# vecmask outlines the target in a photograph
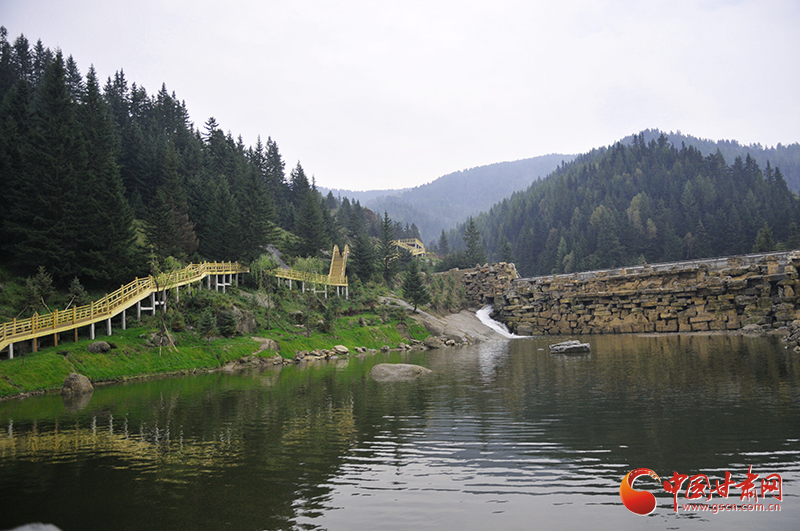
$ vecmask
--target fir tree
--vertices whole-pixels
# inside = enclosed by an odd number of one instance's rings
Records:
[[[64,64],[60,51],[48,70],[35,95],[30,120],[30,134],[27,141],[21,148],[22,157],[19,188],[9,192],[14,196],[8,201],[9,211],[6,226],[8,232],[17,235],[12,249],[14,263],[21,271],[32,271],[43,264],[57,279],[66,279],[81,273],[83,267],[75,244],[78,234],[74,209],[84,198],[79,195],[86,166],[86,152],[76,117],[76,105],[66,89]]]
[[[771,227],[765,222],[759,230],[755,240],[752,252],[757,253],[769,252],[775,250],[775,243],[774,241]]]
[[[320,205],[316,197],[316,193],[308,189],[298,212],[295,227],[295,233],[300,240],[298,251],[299,256],[311,257],[315,257],[324,245],[325,241],[325,228]]]
[[[276,231],[275,226],[276,216],[264,182],[254,167],[244,168],[244,178],[241,184],[241,191],[238,197],[239,215],[238,231],[240,244],[242,250],[238,256],[242,260],[251,261],[260,255],[264,247],[276,238]]]
[[[513,249],[511,243],[504,234],[503,239],[499,252],[500,256],[500,261],[503,262],[509,263],[513,261]],[[559,252],[561,251],[561,247],[559,245]],[[561,264],[561,262],[558,263]]]
[[[79,202],[77,215],[79,255],[83,265],[83,275],[95,281],[107,281],[122,282],[129,278],[142,258],[137,252],[133,214],[124,195],[124,190],[117,162],[118,146],[113,130],[113,123],[101,95],[93,66],[88,72],[84,99],[79,109],[82,135],[87,154],[86,172],[80,183],[80,190],[84,200]]]
[[[403,294],[404,298],[412,303],[416,312],[418,306],[426,304],[430,302],[430,295],[420,273],[417,259],[412,259],[408,266],[404,277],[403,288]]]
[[[450,252],[448,240],[444,230],[443,228],[439,239],[438,248],[439,252],[442,257],[446,257]]]
[[[14,219],[11,215],[13,202],[25,200],[20,192],[27,187],[24,162],[23,148],[29,141],[29,120],[28,113],[30,96],[27,83],[19,80],[10,91],[0,107],[0,187],[4,192],[0,194],[0,262],[10,263],[13,256],[13,247],[20,238],[20,234],[10,230],[6,225],[7,221]],[[24,213],[17,210],[17,215]]]
[[[485,262],[485,251],[480,241],[480,233],[472,216],[469,216],[464,232],[463,238],[466,249],[465,255],[466,261],[469,267],[482,264]]]
[[[385,282],[392,288],[394,274],[396,269],[396,262],[398,258],[398,254],[394,243],[395,239],[394,225],[389,217],[387,212],[385,212],[381,227],[381,239],[379,249],[379,257],[381,273]]]
[[[375,248],[368,235],[362,231],[356,236],[348,263],[348,269],[352,271],[364,283],[369,282],[374,274],[376,269],[376,255]]]

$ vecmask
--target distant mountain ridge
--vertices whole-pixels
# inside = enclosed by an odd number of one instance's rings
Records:
[[[550,174],[563,163],[571,162],[576,155],[552,154],[507,162],[501,162],[454,172],[443,176],[429,183],[408,189],[373,191],[364,192],[319,188],[324,196],[330,191],[337,195],[359,201],[365,206],[379,214],[386,212],[396,222],[416,224],[425,243],[437,240],[442,230],[449,230],[468,217],[489,209],[492,205],[518,191],[528,188],[533,182]]]
[[[581,155],[523,191],[514,193],[474,219],[489,261],[513,261],[522,275],[565,273],[629,265],[800,248],[800,197],[788,187],[782,165],[771,162],[762,169],[750,151],[741,156],[732,152],[726,159],[721,146],[739,149],[735,142],[711,143],[711,154],[705,155],[690,141],[676,142],[665,134],[651,140],[652,130]],[[451,251],[446,267],[471,267],[456,254],[464,248],[465,223],[448,233]]]
[[[526,190],[535,182],[552,174],[555,170],[576,159],[579,155],[550,154],[516,161],[495,163],[450,173],[429,183],[412,188],[391,190],[351,191],[319,187],[324,196],[328,191],[355,200],[379,214],[387,212],[394,221],[410,224],[416,224],[426,244],[437,239],[442,230],[449,232],[468,218],[490,210],[493,206],[514,194]],[[727,164],[732,164],[738,156],[744,159],[749,155],[765,171],[769,162],[771,168],[780,168],[789,189],[796,193],[800,190],[800,143],[765,147],[760,144],[744,145],[735,140],[712,141],[677,132],[664,132],[658,129],[647,129],[634,136],[648,143],[663,136],[678,150],[684,145],[694,148],[705,156],[721,153]],[[634,135],[630,135],[618,141],[628,147],[633,143]],[[592,151],[596,157],[608,148],[602,147]],[[458,248],[461,242],[456,240],[453,245]]]
[[[723,156],[727,164],[732,164],[738,156],[745,159],[748,154],[756,161],[761,169],[765,171],[768,161],[772,169],[778,167],[782,172],[787,184],[792,191],[796,192],[800,191],[800,143],[796,142],[788,145],[784,145],[780,143],[773,147],[765,147],[759,144],[744,145],[735,140],[722,140],[714,141],[683,134],[679,131],[666,133],[657,129],[648,129],[641,132],[646,142],[657,139],[663,134],[677,149],[681,149],[683,143],[696,149],[706,156],[715,154],[718,150]],[[621,139],[622,144],[629,145],[633,142],[633,134]]]

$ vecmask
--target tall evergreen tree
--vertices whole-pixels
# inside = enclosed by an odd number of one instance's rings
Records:
[[[10,190],[9,211],[6,226],[8,232],[17,236],[12,244],[13,262],[21,271],[32,272],[42,265],[59,280],[69,279],[79,274],[83,268],[75,244],[78,235],[72,210],[83,198],[78,194],[86,166],[86,152],[76,117],[76,104],[67,91],[63,58],[59,52],[45,74],[44,79],[37,90],[33,100],[28,141],[21,147],[22,165],[18,189]]]
[[[418,260],[412,259],[407,267],[403,284],[403,294],[404,298],[412,303],[416,313],[418,306],[426,304],[430,302],[430,295],[426,287],[419,271]]]
[[[29,102],[30,96],[27,83],[20,80],[10,91],[0,106],[0,189],[4,191],[0,196],[0,256],[0,262],[10,263],[13,256],[13,247],[18,240],[20,235],[12,231],[5,225],[14,218],[11,214],[14,201],[25,200],[20,192],[29,184],[25,182],[25,170],[23,148],[29,141]]]
[[[485,251],[480,240],[481,236],[476,224],[472,216],[469,216],[464,232],[463,238],[466,249],[465,255],[468,266],[473,267],[477,264],[483,264],[485,261]]]
[[[316,195],[312,190],[307,189],[302,203],[298,212],[295,227],[295,233],[301,241],[298,250],[299,256],[311,257],[315,257],[325,245],[326,235],[320,204],[317,200]]]
[[[290,199],[296,210],[299,210],[306,199],[306,194],[311,188],[310,183],[299,161],[298,161],[297,165],[291,172],[289,185],[290,189]]]
[[[375,273],[376,269],[376,254],[374,245],[367,234],[363,230],[356,236],[351,253],[351,257],[348,260],[348,269],[355,273],[361,281],[365,283],[370,281]]]
[[[167,181],[157,190],[155,198],[151,202],[146,231],[147,239],[155,255],[162,260],[169,256],[185,261],[199,248],[199,241],[195,231],[195,223],[190,219],[188,201],[184,186],[178,170],[178,155],[170,142],[165,153],[164,169]]]
[[[438,246],[439,252],[442,257],[446,257],[450,253],[449,244],[447,237],[445,233],[444,229],[443,229],[440,236]]]
[[[396,269],[396,263],[398,259],[398,253],[395,244],[395,236],[394,225],[389,217],[387,212],[384,212],[384,217],[381,226],[381,237],[379,249],[379,257],[381,273],[385,282],[391,287],[393,283],[393,279]]]
[[[82,135],[87,155],[86,172],[80,182],[82,199],[76,205],[78,255],[81,259],[83,276],[95,281],[125,281],[143,259],[137,252],[133,214],[124,195],[124,191],[117,161],[118,145],[113,130],[113,123],[101,95],[94,68],[89,68],[84,98],[79,110]]]
[[[774,241],[771,227],[765,222],[758,231],[752,250],[752,252],[757,253],[769,252],[775,250],[775,243]]]
[[[238,201],[239,209],[239,238],[242,251],[239,255],[240,259],[247,261],[253,260],[260,256],[265,246],[276,238],[276,231],[275,226],[276,216],[264,182],[256,168],[251,166],[243,170],[244,176]]]

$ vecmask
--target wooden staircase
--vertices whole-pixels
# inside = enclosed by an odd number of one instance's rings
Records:
[[[111,319],[137,303],[160,292],[201,281],[212,276],[217,277],[249,272],[249,268],[242,266],[237,262],[206,262],[199,264],[192,264],[180,270],[158,276],[135,280],[97,301],[93,301],[88,305],[34,316],[27,319],[17,319],[0,325],[0,351],[9,346],[9,357],[13,358],[13,343],[34,339],[34,351],[36,344],[35,339],[53,334],[57,345],[59,333],[74,330],[84,326]],[[230,285],[223,280],[222,285]]]

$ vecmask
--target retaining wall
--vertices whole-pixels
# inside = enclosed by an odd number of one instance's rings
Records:
[[[800,263],[800,251],[786,252],[657,265],[515,280],[509,289],[493,298],[494,307],[493,318],[504,323],[518,335],[674,332],[721,330],[737,330],[751,324],[764,328],[778,328],[800,318],[800,297],[796,296]]]

